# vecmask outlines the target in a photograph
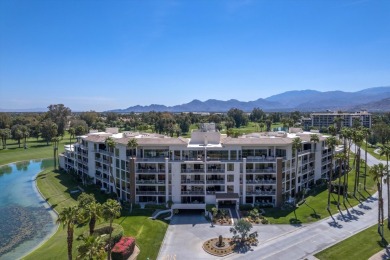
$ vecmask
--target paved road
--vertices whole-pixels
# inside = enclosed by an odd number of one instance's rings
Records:
[[[248,260],[269,259],[313,259],[312,255],[345,239],[373,225],[377,222],[377,193],[366,201],[348,210],[332,216],[312,224],[307,224],[299,226],[285,225],[266,225],[253,227],[259,234],[259,245],[252,248],[254,250],[241,254],[235,254],[222,258],[213,257],[202,250],[202,245],[205,240],[221,235],[230,237],[229,227],[216,226],[212,227],[200,216],[194,219],[186,220],[184,216],[175,217],[168,228],[158,259],[164,260],[179,259],[244,259]],[[367,161],[370,166],[379,162],[375,157],[369,155]],[[387,212],[387,197],[384,195],[385,212]]]

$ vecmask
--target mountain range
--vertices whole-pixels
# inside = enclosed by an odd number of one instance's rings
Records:
[[[196,99],[188,103],[174,106],[167,106],[159,104],[154,104],[146,106],[133,106],[123,109],[109,110],[112,112],[119,112],[123,113],[130,112],[147,112],[151,111],[162,112],[225,112],[232,108],[237,108],[249,112],[257,107],[265,111],[318,111],[333,110],[354,111],[364,109],[371,111],[390,111],[390,86],[380,87],[370,88],[355,92],[333,91],[324,92],[313,90],[300,90],[288,91],[280,94],[274,95],[264,99],[262,98],[252,101],[241,101],[234,99],[225,101],[213,99],[202,101]]]

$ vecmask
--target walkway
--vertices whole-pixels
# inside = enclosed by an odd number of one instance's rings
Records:
[[[248,260],[269,259],[313,259],[314,254],[327,248],[373,225],[377,222],[377,201],[376,194],[364,202],[348,210],[332,216],[312,224],[307,224],[294,226],[290,225],[261,225],[253,227],[253,231],[258,231],[259,235],[259,245],[252,248],[254,250],[243,254],[235,254],[222,258],[213,257],[201,250],[203,242],[211,238],[221,235],[230,237],[229,227],[224,227],[220,226],[210,227],[209,223],[203,223],[199,222],[194,225],[189,224],[185,225],[169,225],[164,241],[159,254],[158,259],[185,259],[189,257],[192,259],[244,259]],[[368,164],[371,166],[379,162],[376,158],[368,154]],[[385,213],[387,211],[387,196],[384,196]]]

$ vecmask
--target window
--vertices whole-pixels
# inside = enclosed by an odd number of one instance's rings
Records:
[[[118,157],[119,157],[119,149],[117,148],[115,148],[115,156]]]
[[[237,160],[237,151],[236,150],[232,150],[231,152],[230,150],[230,160]]]
[[[234,164],[232,163],[228,163],[227,166],[227,171],[234,171]]]
[[[228,185],[227,188],[227,193],[234,193],[234,186],[232,185]]]
[[[234,175],[233,174],[229,174],[228,176],[227,174],[227,182],[234,182]]]

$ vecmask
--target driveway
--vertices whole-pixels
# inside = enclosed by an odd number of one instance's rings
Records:
[[[243,259],[247,260],[270,259],[299,259],[312,258],[312,255],[329,247],[377,223],[377,194],[374,194],[364,202],[352,208],[312,224],[307,224],[299,226],[285,225],[261,225],[253,227],[253,231],[258,231],[259,237],[259,245],[244,254],[233,254],[222,258],[218,257],[214,257],[204,252],[201,245],[208,239],[217,237],[221,235],[225,237],[232,237],[228,226],[219,226],[211,227],[209,223],[201,216],[175,216],[168,228],[159,254],[158,259],[162,260],[183,259]],[[368,156],[368,163],[372,165],[379,162],[374,156]],[[387,211],[387,196],[384,196],[385,213]],[[383,194],[387,194],[386,185],[384,186]]]

